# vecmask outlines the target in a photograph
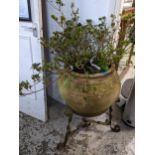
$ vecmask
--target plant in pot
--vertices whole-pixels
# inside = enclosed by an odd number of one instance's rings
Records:
[[[54,6],[60,13],[59,17],[55,15],[51,15],[51,18],[63,29],[60,31],[53,32],[52,36],[48,39],[43,38],[41,42],[45,48],[49,48],[54,57],[50,62],[38,63],[33,63],[32,68],[38,73],[32,75],[32,79],[37,83],[43,80],[47,85],[48,81],[48,77],[55,71],[59,74],[58,83],[59,90],[62,97],[65,101],[68,106],[72,109],[72,111],[82,116],[96,116],[104,112],[118,99],[120,92],[120,86],[121,88],[119,77],[115,68],[118,65],[126,50],[125,50],[128,44],[129,43],[127,39],[119,42],[119,49],[117,45],[118,43],[118,35],[119,24],[116,20],[114,15],[111,15],[111,24],[108,26],[106,19],[106,17],[100,17],[98,24],[94,24],[92,20],[88,18],[83,24],[79,20],[79,11],[74,5],[74,3],[71,4],[71,18],[69,19],[66,18],[62,11],[62,7],[64,7],[64,3],[60,0],[56,0],[56,6]],[[23,90],[30,90],[33,86],[27,81],[22,81],[19,87],[20,91],[20,95],[27,95]],[[42,78],[40,75],[41,72],[46,72],[46,77]],[[29,94],[34,92],[30,92]]]

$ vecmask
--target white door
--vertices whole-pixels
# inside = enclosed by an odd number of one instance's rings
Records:
[[[41,1],[39,0],[19,0],[19,13],[20,18],[19,25],[19,56],[20,54],[19,63],[20,67],[19,70],[20,82],[23,80],[29,80],[32,84],[31,77],[32,73],[33,75],[33,70],[31,69],[32,63],[41,62],[43,61],[43,56],[44,58],[43,52],[43,48],[41,47],[40,40],[39,40],[42,36],[42,18],[41,5]],[[40,120],[45,121],[47,120],[47,114],[46,110],[47,106],[46,101],[46,93],[44,89],[43,90],[34,94],[25,96],[20,96],[19,102],[20,101],[19,107],[20,111],[27,114]],[[39,84],[34,87],[34,90],[38,90],[44,87],[42,83]]]

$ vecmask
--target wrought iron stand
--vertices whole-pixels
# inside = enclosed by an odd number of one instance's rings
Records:
[[[117,125],[112,126],[112,105],[109,109],[109,119],[106,119],[105,122],[100,121],[90,120],[90,119],[88,120],[84,117],[82,117],[82,122],[78,125],[76,129],[72,130],[71,129],[71,124],[73,116],[73,111],[71,110],[67,113],[66,114],[67,118],[68,116],[68,124],[67,124],[65,137],[63,142],[58,144],[57,148],[59,149],[65,147],[70,136],[74,134],[77,131],[82,128],[85,128],[91,125],[91,123],[94,123],[102,125],[110,125],[110,128],[112,132],[118,132],[120,131],[120,127],[121,126]]]

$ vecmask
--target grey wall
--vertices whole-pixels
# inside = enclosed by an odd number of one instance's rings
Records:
[[[118,13],[118,9],[120,9],[120,4],[122,0],[64,0],[65,5],[65,9],[63,11],[65,15],[69,18],[70,16],[70,3],[74,1],[76,5],[80,10],[79,9],[80,17],[81,15],[80,21],[84,23],[85,19],[91,19],[95,22],[93,23],[97,23],[98,18],[102,16],[106,16],[109,22],[110,20],[109,16],[110,16],[112,12],[113,14]],[[59,26],[51,19],[51,14],[59,14],[55,10],[47,0],[45,0],[43,12],[44,14],[44,23],[45,35],[46,37],[50,37],[54,31],[59,30],[60,30]],[[63,102],[59,94],[59,91],[58,91],[56,82],[53,82],[48,89],[48,95],[60,102],[63,103]],[[53,75],[51,79],[52,81],[56,81],[54,80],[58,77],[55,75]],[[47,59],[51,58],[51,56],[47,54],[48,52],[46,51],[45,50]]]

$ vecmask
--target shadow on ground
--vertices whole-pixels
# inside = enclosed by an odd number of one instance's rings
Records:
[[[113,107],[114,110],[113,115],[113,122],[117,122],[121,126],[121,130],[118,134],[111,131],[109,126],[106,126],[93,124],[85,129],[81,129],[70,138],[67,145],[64,149],[58,150],[56,147],[59,142],[63,140],[65,133],[66,129],[67,119],[64,113],[67,107],[63,105],[54,101],[50,101],[52,102],[49,107],[49,118],[48,122],[44,123],[36,119],[26,115],[20,112],[20,140],[19,138],[20,146],[20,155],[134,155],[134,129],[127,126],[121,121],[121,110],[116,106]],[[81,117],[74,115],[72,123],[72,127],[74,128],[81,122]],[[103,121],[105,120],[107,116],[105,113],[97,117],[93,117],[93,119]]]

